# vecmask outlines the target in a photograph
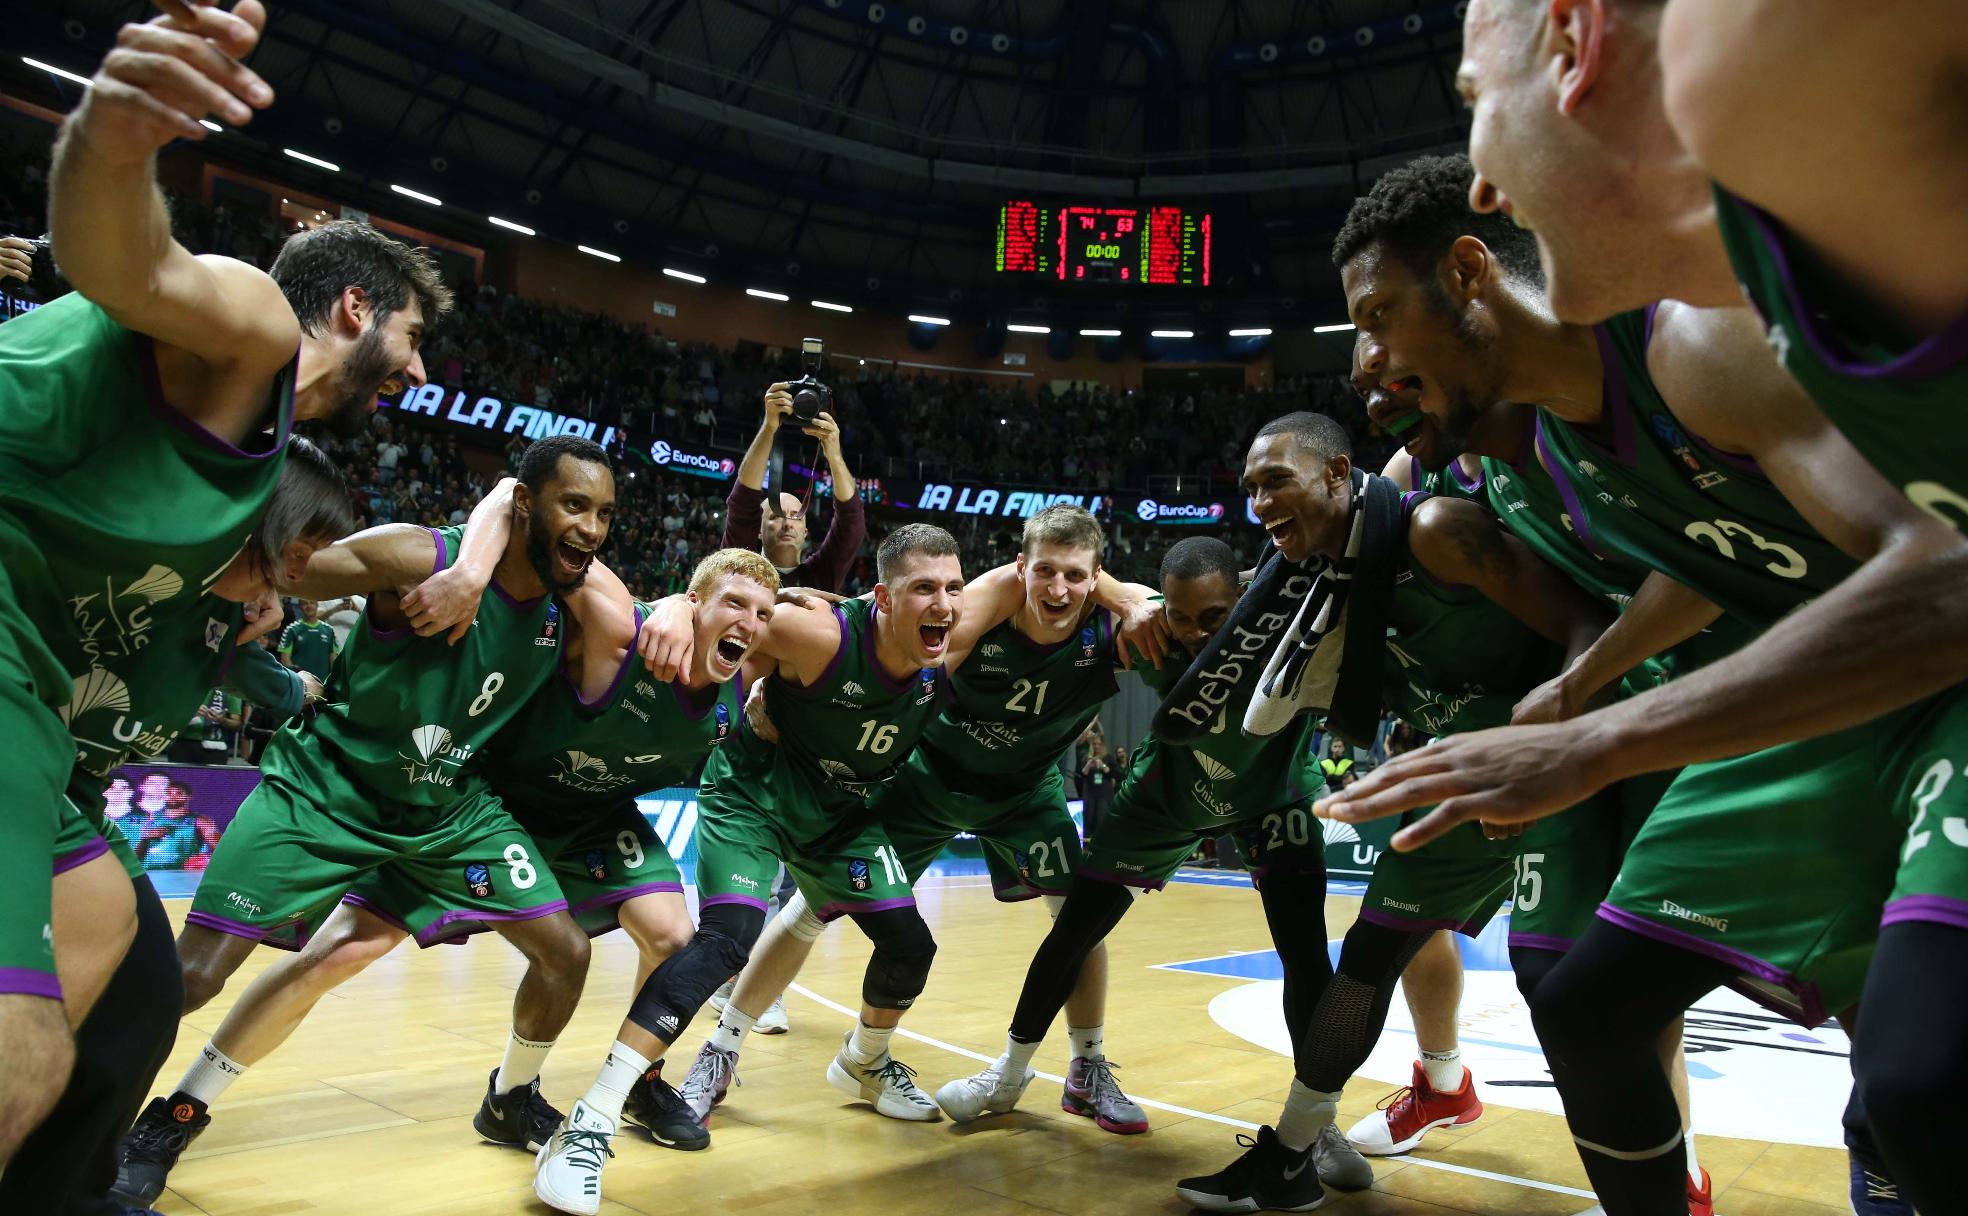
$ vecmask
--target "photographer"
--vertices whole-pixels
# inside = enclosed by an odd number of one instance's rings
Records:
[[[768,520],[763,485],[768,462],[779,428],[795,407],[789,383],[775,383],[766,391],[763,425],[745,454],[729,496],[722,548],[759,549],[778,569],[786,584],[837,593],[842,589],[854,556],[866,534],[864,510],[840,446],[839,427],[829,414],[821,413],[802,432],[819,439],[832,476],[835,503],[832,521],[823,540],[810,558],[802,560],[808,532],[805,504],[789,492],[777,494]]]

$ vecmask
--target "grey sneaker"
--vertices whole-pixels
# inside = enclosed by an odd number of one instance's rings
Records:
[[[1116,1066],[1103,1058],[1076,1058],[1071,1063],[1064,1085],[1060,1108],[1069,1113],[1093,1118],[1098,1126],[1107,1131],[1125,1135],[1146,1132],[1149,1126],[1145,1112],[1122,1091],[1113,1075]]]
[[[1365,1157],[1334,1124],[1328,1124],[1320,1133],[1312,1148],[1316,1169],[1322,1183],[1343,1190],[1360,1190],[1370,1187],[1375,1179],[1372,1167]]]
[[[715,1047],[707,1041],[701,1049],[678,1092],[700,1121],[706,1124],[712,1108],[721,1103],[732,1085],[741,1083],[736,1072],[737,1053]]]

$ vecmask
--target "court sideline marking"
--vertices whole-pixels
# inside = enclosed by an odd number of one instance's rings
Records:
[[[1597,1198],[1591,1191],[1418,1157],[1410,1153],[1402,1158],[1407,1164],[1549,1192],[1589,1199]],[[1197,1110],[1144,1098],[1131,1092],[1130,1097],[1142,1106],[1251,1131],[1257,1131],[1260,1125],[1211,1112]],[[899,1026],[896,1033],[903,1037],[961,1056],[988,1064],[996,1061],[997,1057],[983,1054]],[[824,1007],[858,1021],[858,1011],[830,1000],[796,981],[789,988]],[[1035,1069],[1035,1076],[1054,1082],[1064,1083],[1063,1076]]]

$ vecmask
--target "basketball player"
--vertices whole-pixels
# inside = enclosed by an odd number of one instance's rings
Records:
[[[1611,619],[1611,611],[1540,560],[1474,501],[1403,494],[1399,527],[1378,541],[1374,529],[1354,524],[1372,495],[1398,493],[1390,482],[1371,483],[1352,469],[1350,445],[1336,423],[1308,427],[1289,415],[1263,427],[1247,455],[1244,480],[1254,511],[1287,562],[1348,557],[1348,537],[1361,536],[1354,580],[1364,580],[1375,543],[1393,546],[1384,653],[1377,664],[1382,704],[1418,731],[1437,737],[1509,721],[1515,702],[1592,643]],[[1359,920],[1348,933],[1334,975],[1305,1024],[1292,1026],[1297,1072],[1277,1130],[1263,1127],[1244,1155],[1220,1174],[1181,1181],[1177,1194],[1207,1211],[1308,1210],[1324,1200],[1316,1170],[1304,1170],[1305,1154],[1332,1125],[1343,1086],[1366,1058],[1380,1034],[1397,979],[1441,928],[1478,936],[1512,885],[1519,840],[1466,824],[1422,852],[1385,854],[1367,885]],[[1458,1065],[1453,1083],[1437,1088],[1419,1063],[1406,1117],[1422,1123],[1402,1137],[1418,1141],[1427,1123],[1472,1122],[1481,1112],[1469,1073]]]
[[[187,1013],[208,1003],[259,941],[298,950],[353,884],[382,867],[398,869],[419,898],[398,912],[408,932],[423,934],[468,914],[493,921],[532,964],[515,1000],[515,1031],[530,1042],[552,1041],[573,1011],[586,970],[589,946],[533,844],[484,785],[479,754],[552,673],[562,638],[558,594],[579,588],[607,531],[614,504],[613,479],[603,450],[584,438],[557,436],[534,442],[522,458],[514,501],[515,524],[493,576],[495,595],[458,646],[414,636],[392,594],[458,559],[463,530],[391,525],[370,529],[315,555],[299,593],[318,599],[368,591],[367,624],[352,640],[322,713],[275,736],[261,764],[263,780],[240,808],[204,876],[179,942]],[[125,1141],[117,1193],[136,1204],[154,1200],[181,1151],[211,1120],[206,1107],[254,1062],[279,1045],[333,983],[330,952],[317,948],[264,971],[235,1004],[176,1092],[151,1102]],[[345,916],[377,918],[351,907]]]
[[[1684,722],[1711,712],[1710,691],[1745,678],[1744,654],[1781,652],[1841,602],[1837,587],[1863,559],[1862,589],[1881,574],[1890,588],[1922,553],[1945,555],[1960,539],[1887,488],[1764,354],[1757,325],[1740,310],[1706,311],[1668,303],[1591,329],[1563,325],[1474,238],[1461,236],[1439,257],[1356,259],[1344,274],[1361,331],[1361,364],[1391,396],[1381,415],[1421,410],[1421,432],[1504,434],[1535,425],[1540,455],[1564,493],[1581,540],[1657,568],[1756,628],[1783,617],[1738,656],[1582,719],[1592,739],[1565,764],[1592,770],[1569,789],[1652,768],[1667,753],[1649,744],[1638,763],[1604,737],[1651,739],[1661,716]],[[1944,797],[1931,776],[1960,701],[1945,694],[1836,735],[1684,771],[1641,832],[1599,923],[1532,995],[1532,1007],[1596,1189],[1613,1213],[1673,1211],[1683,1148],[1662,1129],[1677,1115],[1657,1060],[1638,1041],[1737,970],[1779,990],[1785,1010],[1812,1024],[1855,1000],[1875,936],[1864,919],[1893,885],[1894,809],[1913,796]],[[1401,834],[1410,843],[1460,815],[1524,817],[1493,794],[1496,773],[1525,763],[1525,741],[1541,747],[1576,728],[1569,724],[1470,736],[1438,745],[1446,760],[1401,758],[1335,800],[1337,806],[1406,807],[1430,791],[1475,789]],[[1737,882],[1750,847],[1767,850],[1751,868],[1811,897],[1784,910]],[[1947,886],[1945,855],[1929,855],[1900,879],[1906,893]],[[1720,756],[1770,734],[1734,721],[1694,750]],[[1880,820],[1856,850],[1848,843],[1856,807]],[[1687,850],[1710,848],[1707,866],[1687,863]],[[1503,743],[1474,757],[1469,739]],[[1530,419],[1508,400],[1544,407]],[[1626,1002],[1629,984],[1648,994]]]
[[[1097,837],[1089,844],[1053,926],[1029,967],[1002,1057],[980,1072],[945,1084],[936,1095],[942,1110],[960,1123],[1014,1109],[1035,1074],[1029,1062],[1078,980],[1081,964],[1122,918],[1138,892],[1159,890],[1192,853],[1196,842],[1235,829],[1266,832],[1251,862],[1284,971],[1288,1024],[1303,1025],[1332,975],[1324,940],[1324,843],[1305,815],[1312,794],[1323,782],[1310,746],[1313,727],[1303,716],[1280,735],[1259,738],[1239,732],[1246,694],[1224,705],[1215,729],[1199,745],[1171,745],[1151,732],[1138,750]],[[1238,599],[1238,561],[1228,546],[1216,538],[1192,537],[1176,543],[1163,558],[1161,577],[1167,620],[1184,659],[1143,675],[1164,694],[1181,678],[1192,657],[1223,627]],[[1318,1173],[1333,1184],[1354,1190],[1372,1184],[1372,1169],[1335,1129],[1318,1142]],[[1292,425],[1314,433],[1338,425],[1319,415],[1292,415]],[[1296,814],[1306,832],[1270,832]]]
[[[307,240],[307,250],[346,249],[346,257],[282,256],[273,276],[227,258],[195,258],[173,241],[151,166],[155,150],[183,134],[205,135],[196,120],[209,111],[238,124],[272,99],[263,82],[231,58],[251,50],[264,12],[250,3],[237,15],[203,8],[125,31],[59,138],[51,174],[50,218],[55,257],[78,290],[12,322],[0,340],[0,398],[7,402],[0,432],[0,487],[0,649],[12,657],[1,730],[25,762],[11,767],[6,801],[24,810],[9,822],[9,905],[0,928],[0,1157],[3,1161],[60,1092],[73,1055],[67,1027],[86,1011],[76,1003],[63,1013],[48,912],[53,885],[84,900],[105,966],[114,967],[134,929],[130,889],[112,860],[97,857],[51,880],[30,858],[53,846],[73,752],[57,713],[104,647],[138,648],[153,630],[171,630],[239,549],[275,487],[290,422],[366,411],[386,382],[422,381],[414,340],[449,300],[429,262],[366,228]]]
[[[920,745],[872,804],[906,875],[919,877],[960,831],[980,839],[995,896],[1005,902],[1043,898],[1055,915],[1081,856],[1079,834],[1068,811],[1058,760],[1116,690],[1113,617],[1092,601],[1105,539],[1098,523],[1084,508],[1061,504],[1028,518],[1016,568],[1024,596],[1012,618],[983,633],[972,650],[950,664],[953,701],[925,730]],[[766,929],[680,1092],[703,1119],[736,1079],[737,1055],[747,1033],[798,973],[824,926],[798,895]],[[1091,953],[1067,1002],[1072,1055],[1062,1106],[1116,1133],[1146,1131],[1146,1115],[1119,1090],[1104,1055],[1105,950],[1102,944]]]

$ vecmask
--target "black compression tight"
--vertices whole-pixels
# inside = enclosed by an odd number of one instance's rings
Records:
[[[1854,1060],[1863,1109],[1875,1142],[1902,1194],[1924,1216],[1951,1216],[1968,1211],[1951,1155],[1968,1139],[1968,1108],[1961,1100],[1968,1087],[1968,1029],[1961,1024],[1968,1009],[1968,929],[1926,921],[1906,921],[1883,926],[1862,998]]]
[[[1125,914],[1135,896],[1129,888],[1113,883],[1076,876],[1055,921],[1031,962],[1011,1025],[1011,1037],[1021,1042],[1041,1042],[1076,985],[1082,966],[1094,948],[1109,934]]]
[[[1382,1032],[1398,978],[1435,930],[1399,930],[1362,920],[1356,922],[1345,938],[1336,972],[1320,994],[1308,1021],[1293,1038],[1296,1076],[1308,1087],[1320,1091],[1339,1091],[1366,1060]]]
[[[1283,1008],[1295,1054],[1302,1054],[1301,1038],[1314,1023],[1315,1011],[1332,978],[1333,971],[1327,943],[1325,916],[1326,885],[1323,870],[1308,872],[1269,870],[1260,878],[1259,891],[1268,926],[1283,967]]]

